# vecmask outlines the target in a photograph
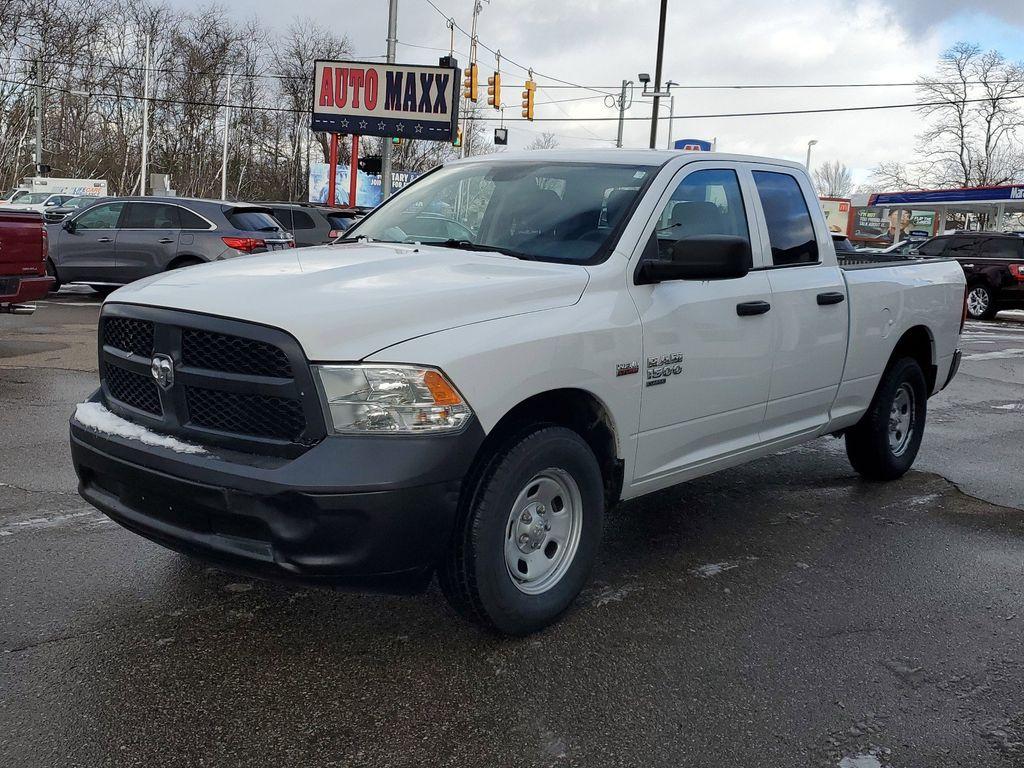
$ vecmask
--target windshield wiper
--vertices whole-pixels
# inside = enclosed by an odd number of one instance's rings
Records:
[[[421,241],[425,245],[443,247],[464,250],[499,253],[505,255],[524,260],[534,260],[533,256],[505,248],[475,243],[469,240],[452,238],[444,241]]]

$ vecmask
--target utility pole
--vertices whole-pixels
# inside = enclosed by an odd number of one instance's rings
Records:
[[[147,34],[146,41],[144,71],[143,121],[142,126],[142,135],[140,181],[140,196],[146,196],[146,180],[148,168],[148,134],[149,112],[149,83],[151,38]]]
[[[482,4],[481,0],[473,0],[473,10],[471,30],[471,37],[469,59],[470,66],[477,64],[477,36],[478,18],[479,14],[482,9]],[[471,124],[473,109],[470,105],[469,100],[464,101],[466,111],[464,121],[462,148],[462,157],[470,156],[471,150]]]
[[[623,80],[620,94],[618,102],[619,112],[616,148],[622,148],[623,144],[623,137],[626,102],[627,88],[631,85],[631,81]]]
[[[36,108],[35,143],[35,153],[36,175],[40,174],[40,170],[43,160],[42,136],[43,132],[43,96],[42,89],[43,64],[41,59],[37,59],[36,64],[36,93],[35,104]]]
[[[389,138],[384,138],[382,151],[381,182],[382,200],[386,200],[391,195],[392,181],[392,144]],[[387,63],[391,64],[395,62],[397,38],[397,11],[398,0],[389,0],[389,12],[387,46]]]
[[[227,79],[224,120],[222,163],[222,172],[221,199],[226,201],[227,181],[228,148],[230,125],[230,102],[231,96],[232,74],[228,73]]]
[[[661,87],[661,82],[667,10],[668,0],[661,0],[657,55],[655,74],[654,93],[659,94]],[[656,148],[657,142],[658,122],[660,106],[660,96],[656,94],[653,98],[652,119],[650,137],[650,149]]]

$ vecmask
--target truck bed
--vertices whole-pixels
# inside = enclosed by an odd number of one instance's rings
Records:
[[[900,254],[855,253],[837,252],[838,265],[843,269],[858,269],[924,262],[922,257],[913,257]]]

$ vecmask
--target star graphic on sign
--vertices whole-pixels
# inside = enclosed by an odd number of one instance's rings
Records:
[[[382,121],[378,123],[378,129],[382,131],[386,130],[385,129],[385,123]]]
[[[343,129],[348,127],[348,121],[349,120],[345,119],[341,121],[340,120],[340,125]]]
[[[361,130],[365,130],[368,124],[365,120],[364,121],[360,121],[359,126]]]
[[[417,134],[422,133],[423,127],[421,124],[416,124],[415,127],[415,131]]]
[[[404,123],[400,122],[396,124],[396,132],[400,132],[398,133],[404,132]]]

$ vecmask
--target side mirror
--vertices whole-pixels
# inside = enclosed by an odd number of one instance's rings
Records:
[[[680,238],[673,247],[670,259],[649,259],[641,262],[637,277],[636,284],[649,284],[674,280],[698,280],[705,281],[743,278],[750,271],[752,260],[752,251],[748,240],[741,237],[725,235],[704,235]]]
[[[62,228],[66,231],[70,233],[74,233],[76,228],[75,221],[69,217],[63,220],[62,224]]]

